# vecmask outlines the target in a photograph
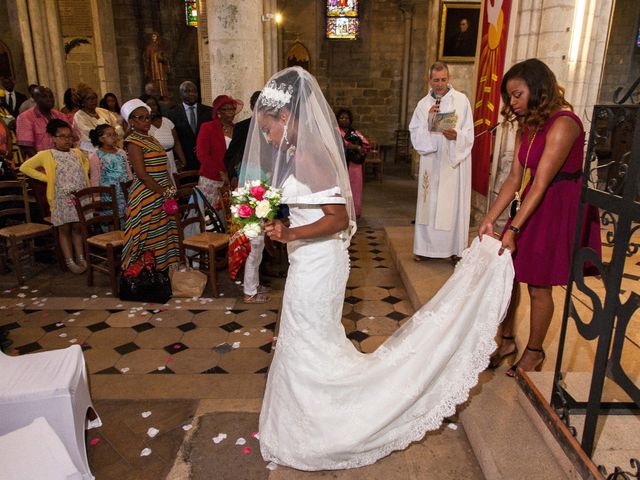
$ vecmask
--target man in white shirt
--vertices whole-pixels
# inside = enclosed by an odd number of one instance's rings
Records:
[[[413,256],[418,261],[424,258],[450,258],[455,262],[468,243],[471,190],[471,151],[474,140],[474,132],[472,112],[468,98],[450,85],[448,66],[442,62],[436,62],[429,69],[430,92],[418,103],[409,126],[413,146],[420,155],[420,161]]]
[[[198,96],[196,85],[190,81],[185,81],[180,86],[180,92],[182,103],[176,105],[168,112],[168,116],[173,122],[185,155],[186,163],[186,170],[199,170],[200,164],[197,158],[195,150],[197,135],[202,123],[212,120],[212,108],[201,103],[197,102]]]

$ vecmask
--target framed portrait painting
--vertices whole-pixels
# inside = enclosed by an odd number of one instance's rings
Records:
[[[475,58],[476,49],[480,16],[481,3],[467,3],[448,1],[444,1],[442,5],[440,32],[438,51],[438,58],[443,61],[452,63],[473,62]]]

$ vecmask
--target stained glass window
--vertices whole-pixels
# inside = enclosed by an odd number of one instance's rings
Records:
[[[184,1],[185,9],[185,20],[187,26],[198,27],[198,20],[197,1],[192,1],[186,0]]]
[[[358,37],[359,31],[359,23],[358,0],[327,0],[326,5],[326,37],[332,39],[354,39]]]

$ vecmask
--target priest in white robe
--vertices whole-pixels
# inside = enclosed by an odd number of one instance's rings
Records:
[[[449,74],[447,65],[437,61],[429,69],[430,92],[417,104],[409,127],[413,146],[420,155],[417,203],[413,252],[416,260],[424,258],[457,258],[467,246],[469,232],[471,193],[471,152],[474,140],[474,130],[471,106],[467,97],[449,84]],[[454,115],[441,115],[449,113]]]

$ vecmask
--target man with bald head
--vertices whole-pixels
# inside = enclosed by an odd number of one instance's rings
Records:
[[[190,81],[185,81],[180,86],[180,95],[183,102],[171,108],[168,113],[168,117],[174,124],[186,158],[186,170],[200,170],[200,163],[197,158],[195,150],[197,136],[200,126],[205,122],[212,120],[212,108],[203,104],[198,102],[198,95],[196,85]]]
[[[20,114],[17,118],[16,125],[16,140],[22,151],[25,158],[33,156],[37,152],[48,149],[53,148],[53,142],[51,136],[46,133],[46,127],[48,122],[53,119],[59,119],[67,121],[68,117],[64,114],[53,108],[55,103],[53,93],[48,87],[42,86],[37,86],[34,90],[33,97],[35,101],[36,105]]]

